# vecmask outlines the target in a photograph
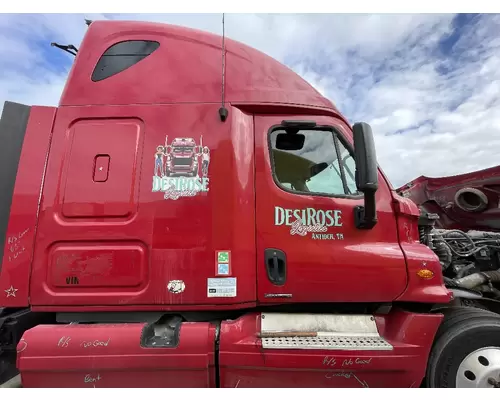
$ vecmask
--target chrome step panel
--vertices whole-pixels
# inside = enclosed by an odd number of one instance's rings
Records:
[[[347,315],[325,314],[264,313],[263,313],[261,315],[261,333],[274,332],[330,332],[341,333],[378,334],[378,332],[374,317],[369,315]]]

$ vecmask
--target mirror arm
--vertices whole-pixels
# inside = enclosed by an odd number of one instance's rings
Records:
[[[354,209],[355,225],[357,229],[372,229],[376,224],[378,220],[377,217],[376,208],[375,193],[369,192],[371,193],[365,193],[364,198],[364,206],[356,206]]]

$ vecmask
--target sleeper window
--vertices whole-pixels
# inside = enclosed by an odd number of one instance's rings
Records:
[[[277,144],[277,138],[279,134],[285,134],[284,130],[279,129],[271,132],[272,158],[275,176],[282,187],[293,191],[332,195],[354,195],[358,194],[355,183],[355,166],[353,157],[332,131],[324,130],[301,130],[296,133],[303,136],[303,145],[292,150],[280,148]]]
[[[96,82],[106,79],[123,71],[138,63],[158,49],[160,45],[157,41],[135,40],[118,42],[107,49],[105,53],[100,58],[92,74],[92,81]]]

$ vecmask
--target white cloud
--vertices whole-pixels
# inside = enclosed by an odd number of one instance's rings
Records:
[[[352,123],[361,120],[371,123],[374,129],[380,164],[396,187],[422,174],[433,176],[461,173],[496,165],[500,143],[500,17],[496,15],[482,15],[462,26],[457,26],[452,14],[385,15],[307,14],[226,14],[226,33],[228,37],[238,40],[265,52],[288,65],[312,84],[318,91],[332,100]],[[71,57],[49,46],[51,42],[79,44],[85,32],[84,16],[91,19],[111,18],[147,20],[177,24],[221,34],[221,14],[73,15],[50,14],[46,15],[0,15],[0,102],[12,100],[30,104],[56,105],[66,78]]]

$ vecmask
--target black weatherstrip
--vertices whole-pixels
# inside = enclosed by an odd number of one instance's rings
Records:
[[[30,113],[31,107],[22,104],[6,101],[4,104],[2,115],[0,121],[0,272],[2,262],[13,194],[14,190],[20,157]]]

